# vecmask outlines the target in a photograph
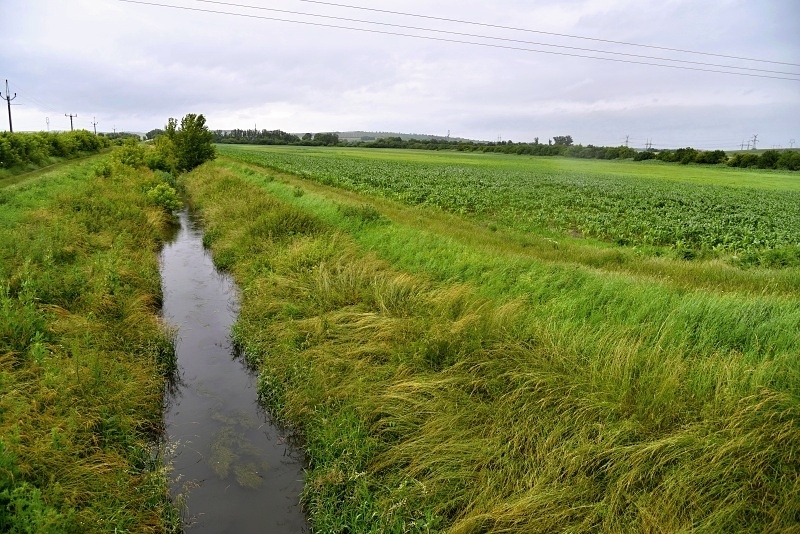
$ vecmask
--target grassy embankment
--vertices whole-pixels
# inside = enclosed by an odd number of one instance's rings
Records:
[[[413,207],[329,186],[307,166],[309,180],[235,162],[218,161],[185,176],[189,197],[203,216],[216,263],[231,270],[243,288],[242,312],[234,334],[260,369],[260,397],[281,419],[302,431],[311,466],[304,498],[316,532],[541,532],[564,531],[652,532],[793,531],[800,525],[800,369],[797,333],[800,329],[797,269],[739,268],[728,254],[690,263],[650,249],[645,253],[596,240],[557,235],[549,226],[536,234],[501,225],[481,212],[461,217],[423,206]],[[302,168],[305,151],[274,151],[281,166],[293,160]]]
[[[146,192],[162,181],[150,172],[119,165],[101,165],[108,177],[95,176],[94,168],[107,157],[62,165],[15,185],[0,184],[0,389],[0,530],[20,533],[67,532],[162,532],[180,527],[180,518],[170,500],[163,461],[152,452],[161,428],[164,385],[175,364],[171,335],[159,321],[160,287],[157,250],[172,225],[169,214],[149,200]]]

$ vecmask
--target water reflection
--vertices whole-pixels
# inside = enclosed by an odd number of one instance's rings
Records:
[[[302,460],[257,404],[256,379],[241,359],[237,358],[229,336],[230,327],[235,319],[238,305],[237,289],[229,277],[216,271],[210,257],[202,247],[202,232],[184,211],[181,215],[181,229],[174,240],[162,249],[161,260],[164,317],[178,329],[176,349],[179,367],[178,387],[168,400],[164,416],[169,441],[175,445],[174,472],[177,478],[173,492],[177,494],[190,487],[187,502],[191,525],[188,532],[277,532],[308,532],[308,527],[299,506],[299,496],[303,486]]]

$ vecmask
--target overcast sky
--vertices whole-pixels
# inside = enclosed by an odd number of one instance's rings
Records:
[[[555,135],[572,135],[576,143],[606,145],[644,146],[649,140],[655,147],[737,148],[757,134],[759,148],[798,146],[800,139],[800,1],[796,0],[502,0],[381,1],[235,0],[216,2],[192,0],[152,0],[156,3],[193,8],[186,10],[112,0],[0,0],[0,91],[5,98],[5,78],[9,83],[14,131],[47,130],[69,130],[69,114],[77,114],[74,127],[102,131],[148,131],[189,113],[204,113],[211,129],[253,128],[282,130],[296,133],[357,130],[448,135],[483,140],[543,141]],[[8,130],[6,109],[0,109],[0,128]],[[196,9],[243,14],[248,17],[205,12]],[[645,65],[633,62],[668,64],[681,68]],[[573,56],[602,56],[616,61]],[[736,71],[749,76],[707,71]],[[479,24],[467,24],[439,19],[455,19]],[[625,46],[608,40],[648,46]],[[680,53],[666,48],[704,53]]]

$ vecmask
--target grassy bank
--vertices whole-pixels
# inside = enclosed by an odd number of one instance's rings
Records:
[[[260,370],[259,396],[281,419],[302,431],[311,466],[304,499],[316,532],[555,532],[794,531],[800,522],[800,462],[794,445],[800,437],[800,392],[797,332],[800,328],[796,270],[739,269],[720,261],[692,262],[640,256],[597,241],[554,249],[544,237],[521,243],[516,229],[491,229],[473,217],[462,218],[420,206],[412,207],[245,165],[215,161],[186,176],[187,192],[206,223],[206,241],[219,265],[232,271],[243,289],[242,311],[234,335]]]
[[[160,432],[164,383],[175,365],[171,337],[159,320],[160,284],[156,249],[172,227],[170,216],[146,195],[161,180],[150,172],[119,165],[100,165],[105,176],[96,176],[97,159],[61,165],[0,191],[0,385],[0,532],[161,532],[177,528],[181,521],[169,499],[166,474],[152,447]]]

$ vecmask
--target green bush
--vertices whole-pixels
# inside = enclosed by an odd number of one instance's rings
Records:
[[[105,177],[107,178],[111,176],[112,172],[112,166],[108,160],[106,160],[101,162],[94,167],[94,172],[95,176]]]
[[[792,151],[784,151],[780,156],[777,161],[776,165],[778,169],[782,169],[795,171],[800,170],[800,152]]]
[[[728,165],[732,167],[742,168],[757,167],[759,162],[759,157],[757,154],[747,153],[737,153],[728,161]]]
[[[109,146],[108,140],[97,136],[85,130],[79,130],[70,132],[52,133],[48,132],[28,133],[14,133],[4,132],[0,133],[0,168],[23,167],[29,165],[41,166],[48,163],[51,158],[74,158],[85,154],[94,153]]]
[[[126,139],[121,146],[115,149],[113,156],[115,161],[123,165],[126,165],[135,168],[141,167],[145,165],[146,152],[145,149],[139,141],[133,138]]]
[[[178,197],[176,190],[172,187],[165,183],[160,183],[153,188],[147,191],[147,198],[156,205],[171,213],[182,208],[182,203]]]
[[[777,168],[777,164],[779,160],[780,156],[780,152],[776,150],[768,150],[763,152],[759,158],[758,165],[759,168],[768,169],[773,169]]]

